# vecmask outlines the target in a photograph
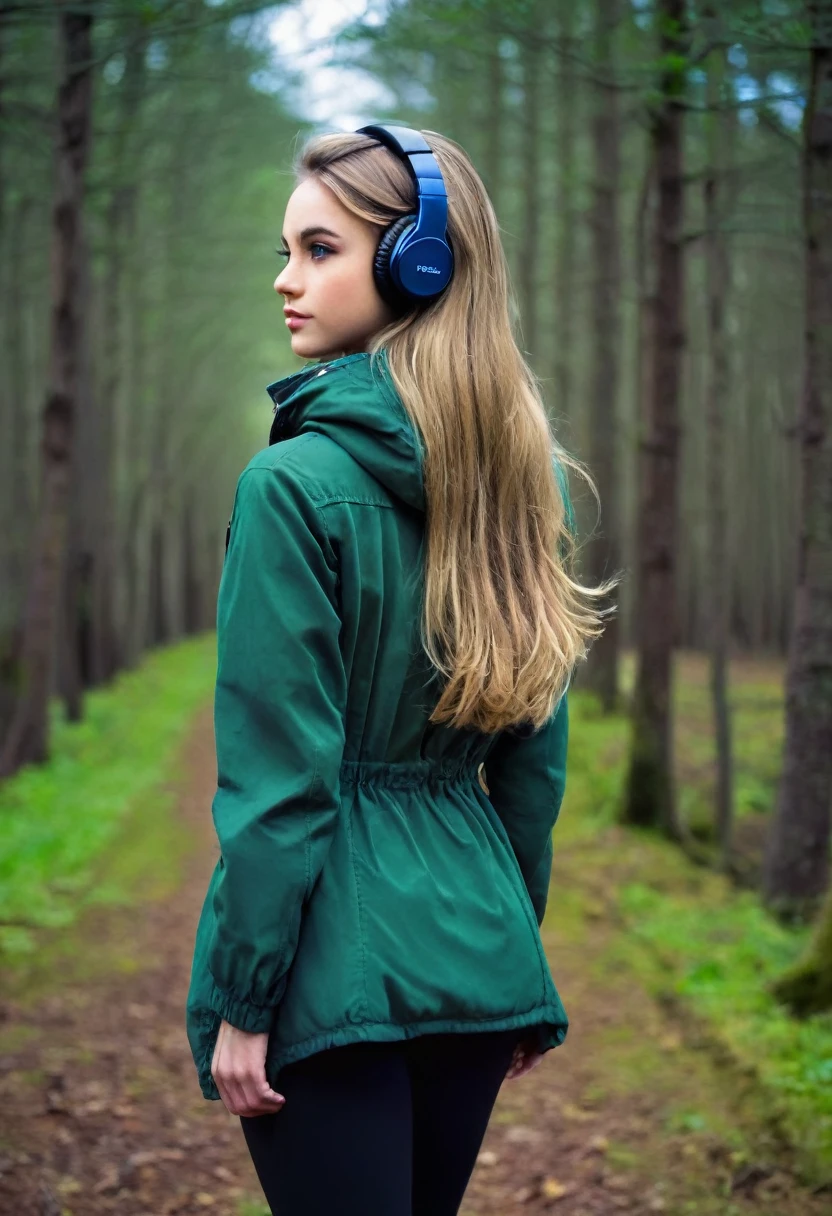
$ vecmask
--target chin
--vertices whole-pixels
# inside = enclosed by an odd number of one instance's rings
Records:
[[[291,335],[291,345],[293,353],[301,358],[309,360],[315,359],[323,361],[338,357],[331,353],[331,347],[306,337],[301,333]]]

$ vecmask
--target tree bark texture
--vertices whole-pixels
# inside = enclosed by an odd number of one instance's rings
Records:
[[[558,13],[562,52],[558,60],[554,100],[557,125],[555,152],[557,172],[554,204],[558,220],[554,284],[556,325],[554,334],[552,372],[554,387],[554,411],[556,416],[571,420],[573,435],[575,406],[572,399],[574,373],[573,348],[576,271],[575,195],[576,191],[575,151],[577,126],[575,73],[570,60],[575,14],[572,0],[559,0]]]
[[[619,423],[618,414],[619,382],[621,259],[619,220],[621,130],[615,76],[613,41],[619,18],[619,0],[596,0],[595,62],[603,81],[597,87],[592,124],[594,164],[594,197],[590,220],[593,255],[593,351],[590,394],[589,463],[601,500],[600,532],[593,537],[588,550],[587,571],[589,581],[598,584],[617,572],[620,564]],[[606,620],[604,632],[591,646],[583,684],[598,695],[605,714],[615,711],[618,699],[619,619],[617,611]],[[614,605],[618,597],[617,589],[605,600],[604,609]]]
[[[710,55],[708,70],[708,161],[704,184],[705,240],[708,336],[709,344],[705,411],[708,557],[707,564],[711,686],[717,761],[715,828],[723,868],[730,868],[733,821],[734,785],[729,690],[729,632],[726,477],[725,457],[730,365],[725,317],[731,275],[724,225],[730,206],[727,172],[730,168],[726,142],[730,117],[723,104],[724,70],[724,51],[721,46]],[[709,5],[703,14],[718,36],[716,8]]]
[[[683,111],[688,43],[684,0],[660,0],[657,11],[661,65],[660,95],[651,114],[651,140],[657,195],[653,236],[656,282],[653,309],[649,418],[641,448],[642,490],[638,521],[637,670],[633,709],[632,738],[623,816],[626,822],[655,826],[674,839],[682,835],[676,812],[673,772],[672,719],[672,663],[676,634],[676,589],[677,499],[681,378],[684,341],[683,300]]]
[[[48,713],[61,578],[67,531],[73,440],[76,418],[82,318],[80,307],[82,230],[85,173],[90,141],[92,92],[92,16],[63,1],[59,7],[59,29],[63,68],[58,93],[52,245],[52,295],[49,386],[42,416],[41,462],[42,476],[40,515],[35,541],[22,638],[21,687],[0,758],[0,776],[8,775],[25,763],[44,761],[48,755]]]
[[[808,911],[815,906],[829,883],[830,807],[832,800],[832,0],[817,0],[809,5],[813,34],[809,96],[804,121],[804,199],[806,290],[805,383],[800,415],[801,487],[798,573],[787,673],[784,759],[776,812],[768,842],[764,878],[764,896],[769,905],[788,913]]]

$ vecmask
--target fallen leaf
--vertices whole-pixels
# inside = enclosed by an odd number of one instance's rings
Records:
[[[483,1150],[478,1155],[476,1160],[478,1164],[489,1166],[495,1165],[499,1159],[498,1154],[491,1150]]]
[[[141,1167],[155,1162],[158,1158],[159,1154],[154,1151],[146,1151],[137,1151],[130,1155],[128,1162],[131,1167]]]
[[[156,1007],[152,1005],[144,1005],[136,1003],[127,1003],[127,1012],[129,1016],[142,1020],[151,1018],[155,1016],[157,1012]]]
[[[506,1142],[515,1143],[537,1144],[545,1138],[544,1133],[527,1125],[517,1124],[507,1128],[504,1134]]]
[[[120,1175],[119,1170],[113,1163],[106,1165],[101,1177],[93,1187],[93,1193],[97,1194],[101,1194],[109,1190],[114,1190],[118,1188],[120,1181]]]
[[[553,1177],[547,1176],[542,1182],[540,1190],[542,1196],[548,1199],[558,1200],[568,1194],[569,1188]]]
[[[613,1191],[623,1191],[629,1189],[629,1181],[621,1175],[609,1174],[604,1177],[604,1185],[609,1189]]]

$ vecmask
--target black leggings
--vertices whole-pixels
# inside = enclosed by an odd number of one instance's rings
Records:
[[[272,1216],[457,1216],[497,1096],[519,1038],[529,1030],[510,1030],[426,1035],[398,1042],[362,1042],[325,1050],[283,1067],[275,1087],[287,1099],[281,1111],[239,1120]]]

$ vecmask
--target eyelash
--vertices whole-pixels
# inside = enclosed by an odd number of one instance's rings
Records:
[[[327,253],[335,252],[327,246],[316,242],[309,246],[310,250],[317,248],[322,249]],[[277,248],[275,250],[279,257],[289,258],[290,254],[288,250]],[[320,258],[313,258],[313,260],[325,260]]]

